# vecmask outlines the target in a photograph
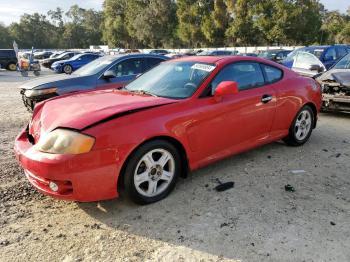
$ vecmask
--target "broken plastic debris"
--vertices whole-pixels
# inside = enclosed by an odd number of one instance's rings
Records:
[[[295,192],[295,188],[289,184],[288,184],[286,185],[285,186],[285,191],[291,192]]]
[[[215,190],[219,192],[220,192],[230,189],[234,187],[234,182],[227,182],[223,183],[218,179],[215,180],[219,183],[219,185],[215,187]]]
[[[306,173],[306,171],[304,170],[291,170],[291,173],[296,174]]]

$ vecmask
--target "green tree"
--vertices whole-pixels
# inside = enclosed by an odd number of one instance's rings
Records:
[[[209,16],[205,16],[204,20],[202,24],[202,31],[205,37],[211,45],[219,46],[223,46],[225,43],[225,33],[228,27],[229,22],[230,18],[227,5],[225,0],[214,0],[214,9]]]
[[[226,31],[226,36],[231,44],[236,44],[245,46],[258,44],[261,40],[262,36],[261,32],[257,26],[255,22],[257,18],[256,12],[257,6],[256,0],[237,0],[234,5],[231,6],[231,15],[233,19]]]
[[[25,13],[21,18],[19,23],[14,23],[9,26],[9,31],[11,35],[21,48],[30,48],[33,46],[36,48],[52,48],[56,47],[56,43],[54,41],[50,36],[55,30],[55,28],[46,17],[47,16],[39,14],[35,13],[31,15]]]
[[[180,39],[188,46],[193,47],[197,47],[206,46],[208,42],[203,32],[203,27],[206,28],[203,24],[207,19],[213,9],[213,2],[208,0],[198,0],[194,1],[190,0],[176,0],[177,6],[178,28],[177,33]]]
[[[173,39],[176,23],[176,18],[175,14],[176,8],[176,4],[171,0],[156,0],[140,1],[134,0],[132,1],[128,1],[127,16],[127,27],[130,36],[138,41],[142,46],[154,48],[166,46],[170,46]]]
[[[126,24],[126,18],[127,0],[105,0],[103,6],[104,18],[103,27],[102,25],[103,31],[103,39],[109,46],[114,47],[129,47],[129,43],[130,43],[132,39],[129,35]]]
[[[12,48],[13,39],[11,39],[11,36],[7,27],[1,23],[0,24],[0,48]]]

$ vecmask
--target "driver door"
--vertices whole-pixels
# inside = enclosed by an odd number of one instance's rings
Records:
[[[143,72],[144,64],[144,58],[130,58],[119,61],[107,70],[105,71],[111,70],[115,73],[116,77],[108,79],[104,79],[102,74],[97,81],[97,88],[99,89],[118,88],[123,87],[129,83],[137,77],[137,75]]]
[[[246,150],[253,147],[264,143],[269,137],[275,113],[276,105],[276,93],[274,89],[271,85],[266,85],[262,70],[259,64],[255,62],[238,62],[227,66],[219,72],[212,82],[209,87],[209,94],[197,99],[195,108],[199,110],[194,114],[193,121],[188,129],[188,136],[191,148],[199,159],[203,159],[204,164],[234,153]],[[222,101],[216,102],[213,96],[216,88],[223,81],[234,81],[238,83],[239,93],[223,97]]]

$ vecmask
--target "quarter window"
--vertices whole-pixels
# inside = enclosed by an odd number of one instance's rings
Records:
[[[266,65],[262,65],[262,66],[265,72],[266,78],[266,82],[268,83],[272,83],[277,81],[281,79],[283,74],[281,70],[275,67]]]
[[[226,81],[234,81],[238,83],[239,90],[244,90],[264,85],[264,79],[263,74],[260,67],[258,63],[243,62],[239,62],[227,66],[219,72],[217,76],[214,79],[211,84],[212,94],[213,94],[216,88],[221,82]]]

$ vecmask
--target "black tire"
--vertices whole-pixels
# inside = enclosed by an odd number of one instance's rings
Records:
[[[36,76],[40,76],[40,71],[35,71],[32,73]]]
[[[73,69],[71,65],[65,65],[63,68],[63,72],[67,74],[71,74],[73,71]]]
[[[141,205],[153,203],[161,200],[167,196],[174,188],[181,171],[181,159],[180,155],[178,151],[174,145],[166,141],[162,140],[155,140],[144,144],[135,151],[130,158],[126,166],[124,174],[124,187],[126,195],[134,202]],[[171,181],[166,185],[165,190],[154,196],[149,197],[139,193],[135,185],[135,181],[134,180],[136,169],[141,160],[145,155],[153,150],[159,150],[157,149],[165,150],[170,153],[173,158],[175,171]]]
[[[8,64],[6,68],[7,70],[12,71],[16,71],[17,69],[17,67],[16,63],[11,62],[11,63]]]
[[[290,127],[288,136],[283,139],[283,140],[287,145],[292,146],[300,146],[306,143],[309,139],[312,133],[312,131],[315,125],[315,116],[313,111],[311,107],[307,105],[306,105],[299,110]],[[305,137],[301,139],[298,138],[296,133],[298,129],[297,124],[298,118],[301,116],[302,112],[307,112],[311,116],[311,120],[310,127]]]

